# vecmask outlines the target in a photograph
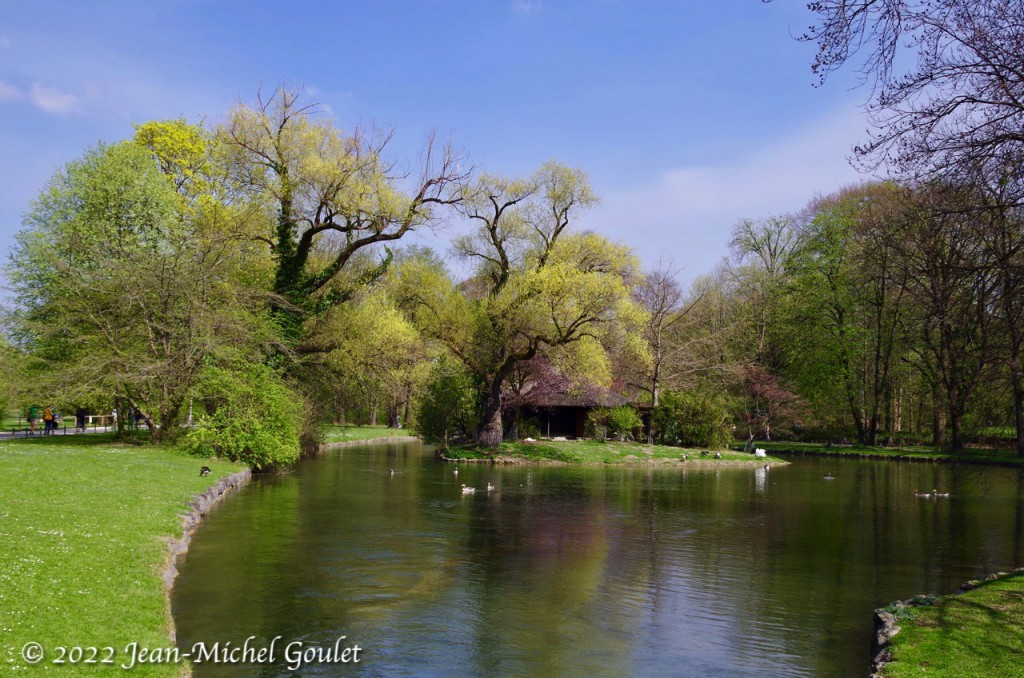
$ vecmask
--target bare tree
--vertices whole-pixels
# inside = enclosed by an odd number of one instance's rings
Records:
[[[656,268],[642,277],[634,290],[634,298],[650,315],[643,334],[650,346],[652,357],[650,364],[643,366],[643,373],[634,385],[650,395],[652,407],[657,407],[662,389],[666,386],[678,386],[680,377],[692,371],[686,355],[687,341],[676,330],[701,300],[703,292],[698,291],[696,296],[687,297],[677,282],[678,270],[670,263],[661,261]]]
[[[863,78],[872,85],[868,113],[876,130],[867,143],[855,149],[858,157],[872,167],[888,162],[907,176],[945,175],[1024,146],[1024,4],[1017,0],[942,0],[931,2],[915,0],[818,0],[807,5],[820,18],[801,38],[818,44],[818,53],[812,68],[822,79],[850,62],[858,63]]]

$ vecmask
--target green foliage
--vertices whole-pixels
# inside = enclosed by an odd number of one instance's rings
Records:
[[[447,359],[441,358],[435,366],[416,410],[416,428],[426,442],[439,444],[447,448],[455,437],[470,437],[475,428],[477,419],[476,400],[477,387],[471,377],[464,371]]]
[[[141,412],[155,442],[173,438],[179,431],[181,407],[199,369],[225,352],[244,353],[246,359],[260,359],[260,345],[272,343],[271,333],[260,327],[259,318],[264,302],[245,281],[242,272],[256,261],[250,241],[227,233],[240,217],[229,207],[209,201],[186,208],[172,178],[163,172],[148,149],[132,142],[95,147],[57,173],[27,213],[7,270],[18,305],[14,337],[29,356],[26,401],[55,398],[69,404],[116,400]]]
[[[662,443],[690,447],[719,448],[726,446],[730,439],[730,418],[728,409],[722,399],[697,391],[678,391],[670,390],[663,393],[658,406],[652,411],[651,420],[657,440]]]
[[[628,436],[636,435],[643,424],[636,408],[630,405],[621,405],[612,408],[602,407],[593,408],[587,415],[586,430],[590,437],[604,439],[602,432],[623,441]]]
[[[303,416],[301,401],[270,368],[256,365],[235,372],[209,367],[201,375],[195,390],[196,396],[213,412],[202,419],[183,441],[183,448],[199,456],[216,456],[244,463],[258,470],[293,463],[300,457],[300,438]]]

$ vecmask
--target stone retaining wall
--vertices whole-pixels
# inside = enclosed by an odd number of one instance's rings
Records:
[[[251,470],[247,468],[239,472],[223,478],[207,490],[193,498],[189,503],[191,510],[182,517],[182,534],[180,538],[170,540],[168,546],[168,556],[162,574],[169,603],[170,591],[178,574],[177,563],[178,557],[187,551],[192,537],[202,521],[203,516],[226,496],[238,489],[251,479]],[[169,637],[172,643],[176,642],[176,633],[172,623]]]

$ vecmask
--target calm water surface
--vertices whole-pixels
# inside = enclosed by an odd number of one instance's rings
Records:
[[[292,474],[258,479],[213,511],[193,540],[172,597],[180,648],[200,642],[268,645],[273,637],[330,647],[341,636],[363,648],[358,665],[311,665],[294,674],[283,665],[194,665],[197,678],[208,676],[864,676],[867,672],[873,608],[920,593],[953,591],[963,581],[994,571],[1024,566],[1024,476],[1016,470],[883,462],[794,459],[792,465],[770,469],[502,467],[462,465],[458,476],[418,444],[340,449],[299,465]],[[950,499],[918,499],[912,490],[950,490]],[[461,483],[479,488],[473,496],[462,496]]]

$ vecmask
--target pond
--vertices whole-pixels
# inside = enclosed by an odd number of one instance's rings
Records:
[[[968,579],[1024,565],[1024,475],[1018,470],[914,463],[797,458],[788,466],[764,468],[460,466],[438,462],[426,447],[414,444],[338,449],[300,464],[289,474],[259,478],[211,512],[193,540],[171,596],[179,646],[258,647],[275,645],[276,664],[194,664],[195,676],[469,676],[859,676],[868,673],[873,608],[921,593],[949,593]],[[284,646],[333,648],[359,646],[358,665],[312,661],[294,674],[285,662]],[[913,491],[950,491],[950,498],[917,498]],[[464,496],[461,484],[478,489]]]

